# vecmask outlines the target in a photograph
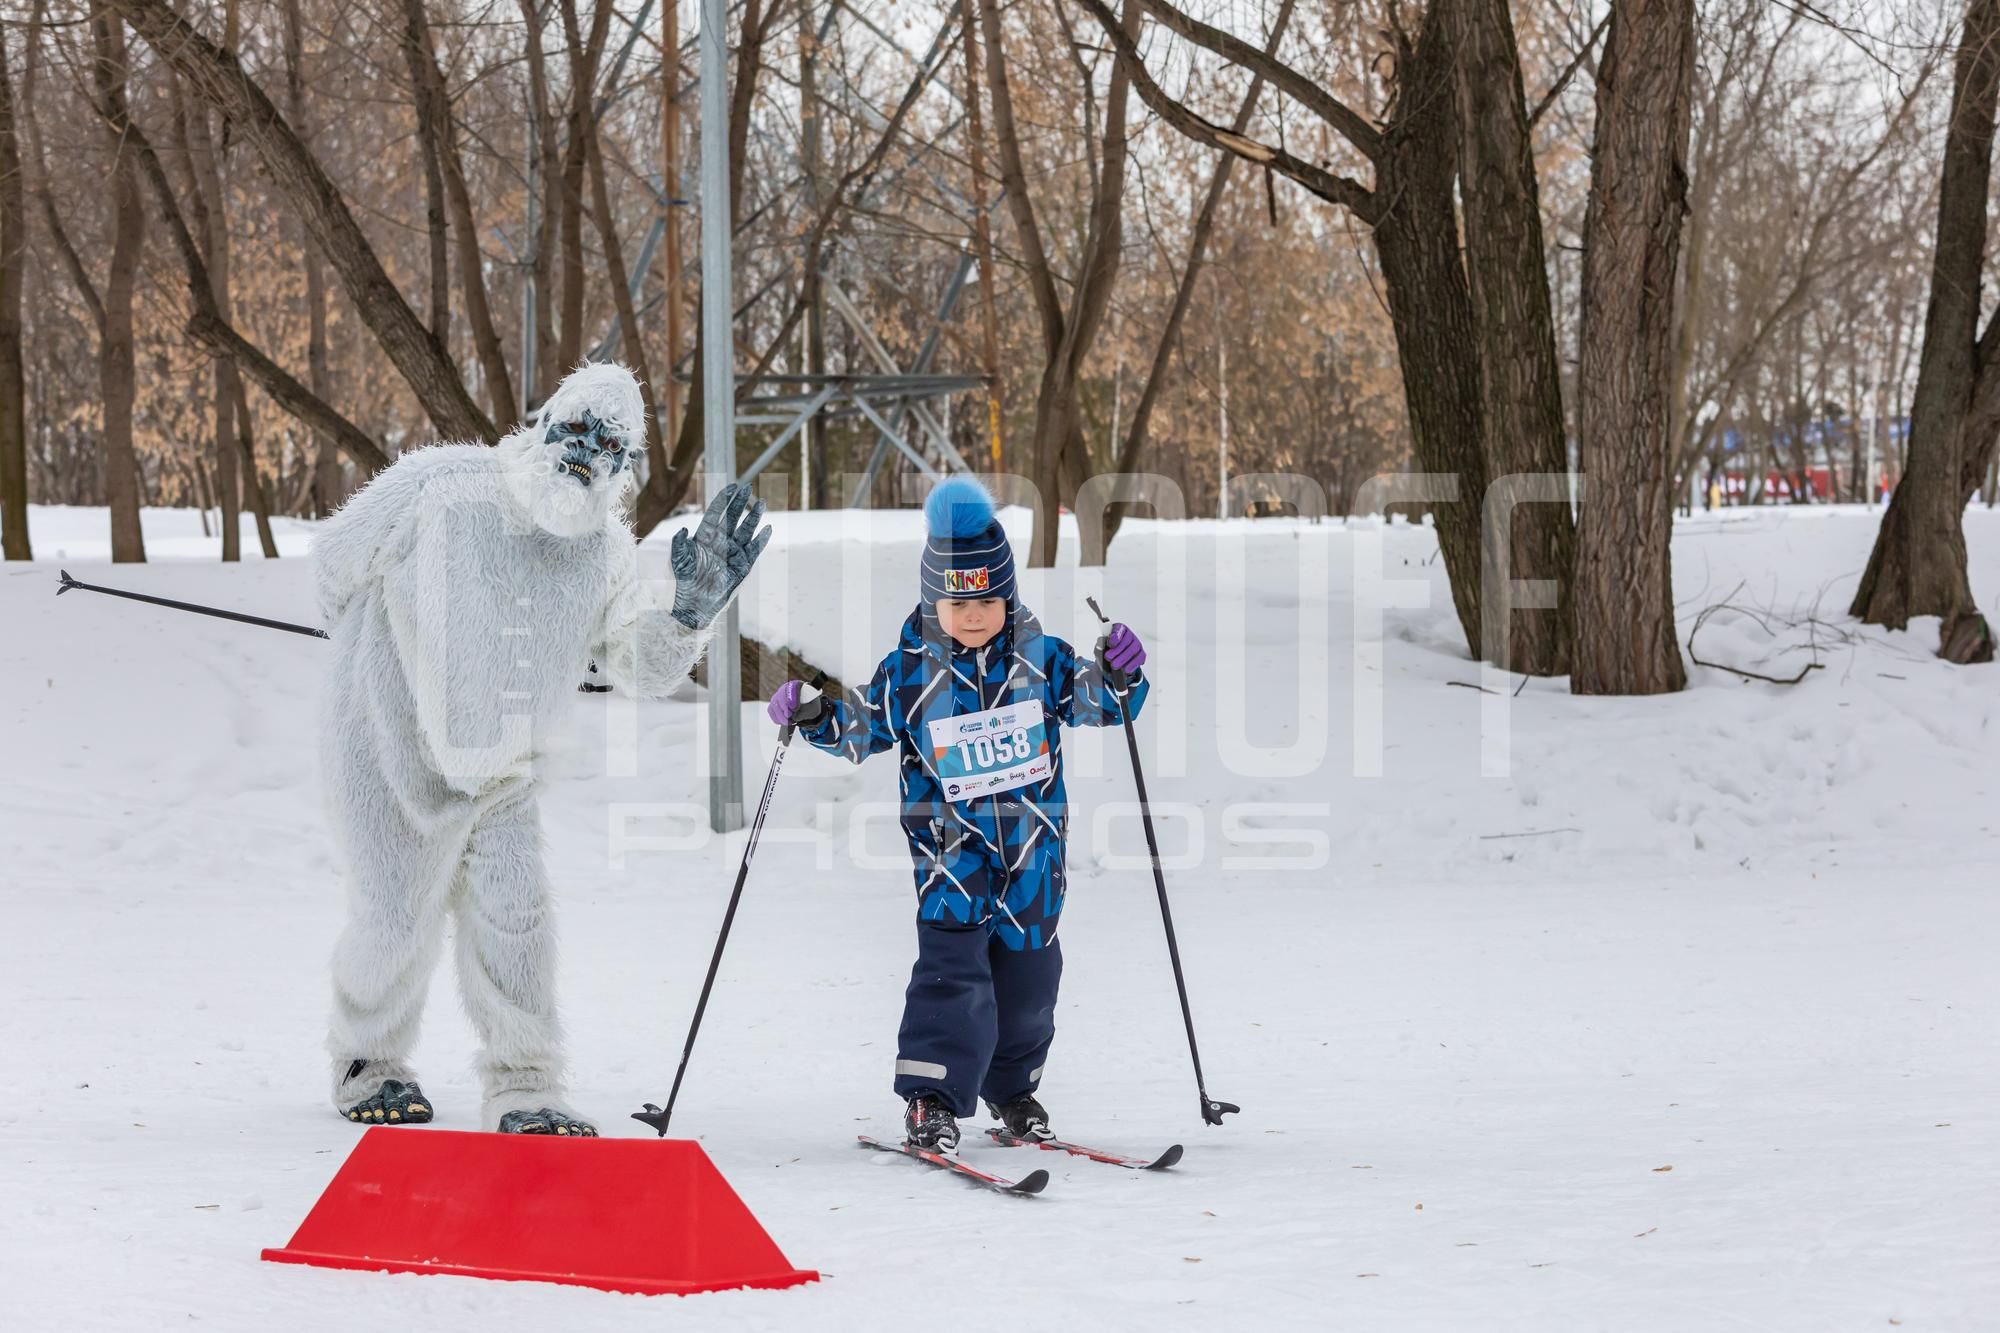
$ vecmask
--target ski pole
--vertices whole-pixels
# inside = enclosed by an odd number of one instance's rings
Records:
[[[1135,733],[1128,707],[1130,684],[1121,692],[1114,685],[1111,692],[1118,702],[1136,788],[1167,945],[1186,1031],[1204,1121],[1211,1125],[1222,1125],[1224,1114],[1241,1112],[1236,1104],[1213,1100],[1206,1091],[1182,965]],[[1085,600],[1102,623],[1110,623],[1093,597]]]
[[[655,1129],[660,1137],[665,1136],[719,968],[779,775],[795,728],[788,723],[781,728],[779,740],[749,833],[740,866],[687,1035],[683,1053],[664,1109],[650,1102],[644,1103],[644,1109],[630,1117]],[[822,672],[815,675],[812,686],[817,689],[826,679]]]
[[[80,589],[184,611],[325,639],[330,637],[324,629],[256,616],[238,612],[77,581],[64,570],[59,572],[60,580],[57,596],[72,589]]]

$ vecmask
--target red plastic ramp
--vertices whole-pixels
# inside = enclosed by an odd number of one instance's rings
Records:
[[[264,1260],[344,1269],[439,1274],[577,1285],[624,1293],[681,1294],[736,1288],[779,1288],[817,1280],[818,1272],[794,1268],[694,1140],[564,1139],[375,1126],[365,1134],[286,1247],[262,1251]]]

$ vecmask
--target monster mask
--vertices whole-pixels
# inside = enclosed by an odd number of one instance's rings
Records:
[[[623,472],[628,462],[627,443],[612,424],[601,420],[587,408],[567,419],[550,423],[545,431],[544,443],[562,448],[558,470],[574,478],[581,486],[590,487],[601,469],[605,476],[615,476]]]

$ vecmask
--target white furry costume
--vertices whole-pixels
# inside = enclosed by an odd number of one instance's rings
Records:
[[[439,445],[407,453],[351,499],[314,539],[311,556],[334,653],[322,706],[321,752],[331,820],[348,865],[348,919],[332,960],[334,1002],[329,1041],[337,1108],[369,1095],[385,1077],[414,1080],[408,1064],[448,911],[456,915],[457,972],[463,1002],[479,1035],[484,1127],[492,1131],[506,1111],[564,1107],[562,1041],[554,997],[555,937],[538,820],[534,763],[539,733],[563,714],[593,655],[617,686],[647,698],[671,691],[698,659],[706,638],[655,606],[636,581],[636,547],[622,508],[634,473],[599,471],[588,487],[559,472],[542,425],[591,411],[635,447],[643,440],[643,403],[634,377],[620,366],[587,365],[564,379],[538,417],[493,446]],[[357,1059],[369,1064],[353,1081],[346,1076]]]

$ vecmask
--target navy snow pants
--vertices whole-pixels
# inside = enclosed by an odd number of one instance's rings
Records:
[[[960,1117],[974,1113],[979,1097],[997,1105],[1034,1092],[1039,1083],[1054,1034],[1054,1013],[1062,966],[1059,940],[1036,949],[1010,949],[989,925],[954,926],[919,922],[918,949],[899,1035],[894,1089],[902,1097],[934,1092]]]

